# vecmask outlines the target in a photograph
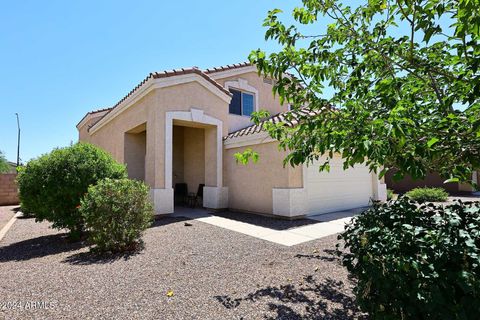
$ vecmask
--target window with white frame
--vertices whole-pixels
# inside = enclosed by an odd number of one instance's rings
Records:
[[[232,99],[230,103],[229,109],[229,113],[232,114],[247,116],[250,116],[255,109],[255,99],[254,94],[234,89],[228,89],[232,94]]]

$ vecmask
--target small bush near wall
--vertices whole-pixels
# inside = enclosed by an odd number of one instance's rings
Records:
[[[480,203],[464,203],[458,202],[444,207],[431,204],[421,206],[405,197],[386,204],[378,204],[353,220],[339,237],[345,241],[346,252],[343,256],[343,262],[349,271],[358,281],[354,290],[358,303],[362,310],[369,313],[372,319],[478,319],[480,312]]]
[[[448,196],[448,194],[444,189],[440,188],[431,188],[425,187],[423,188],[416,188],[406,193],[407,197],[414,201],[421,202],[443,202],[447,200]]]
[[[394,196],[394,191],[391,189],[387,189],[387,200],[393,200],[393,199],[395,195]]]
[[[150,201],[149,194],[149,188],[143,183],[138,181],[126,179],[116,180],[106,179],[101,181],[96,185],[89,188],[86,196],[82,199],[80,210],[84,218],[87,230],[89,231],[89,239],[94,246],[94,250],[101,252],[118,252],[129,251],[137,249],[141,243],[141,238],[143,231],[151,225],[153,218],[153,207]]]
[[[83,219],[78,209],[81,197],[87,192],[89,186],[104,178],[126,178],[126,170],[124,166],[118,163],[106,152],[92,145],[84,143],[79,143],[68,147],[54,150],[50,153],[28,162],[26,166],[20,168],[17,179],[22,212],[34,214],[37,221],[47,220],[53,223],[53,227],[60,229],[65,228],[69,230],[72,239],[79,239],[83,230]]]

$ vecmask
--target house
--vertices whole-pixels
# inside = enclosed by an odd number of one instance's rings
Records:
[[[281,121],[283,112],[288,112],[288,106],[281,104],[272,94],[272,79],[259,77],[256,67],[245,63],[204,70],[193,68],[152,73],[112,107],[87,113],[77,126],[80,140],[97,145],[111,153],[116,160],[127,165],[128,174],[131,178],[143,180],[149,185],[157,214],[168,214],[174,211],[174,186],[178,183],[186,183],[190,192],[195,192],[200,184],[205,184],[203,191],[203,206],[212,209],[228,209],[293,218],[369,205],[370,199],[386,199],[386,185],[363,165],[343,171],[341,157],[335,156],[329,173],[318,173],[318,164],[297,167],[283,166],[282,162],[287,153],[278,149],[278,141],[273,140],[258,126],[253,125],[250,119],[250,113],[263,108],[276,115],[269,121]],[[260,156],[259,163],[244,165],[235,163],[234,154],[249,147],[258,152]]]

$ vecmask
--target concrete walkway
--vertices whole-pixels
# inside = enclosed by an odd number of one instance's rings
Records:
[[[361,208],[350,210],[307,217],[314,222],[307,225],[284,230],[280,230],[256,225],[222,217],[214,214],[202,209],[176,208],[173,216],[184,217],[240,233],[250,236],[286,246],[291,246],[314,240],[342,232],[346,223],[348,223],[354,215],[361,213],[366,208]]]
[[[18,216],[20,215],[19,213],[15,213],[14,209],[18,207],[18,205],[13,205],[15,206],[0,206],[0,240],[2,240],[5,235],[13,224]]]

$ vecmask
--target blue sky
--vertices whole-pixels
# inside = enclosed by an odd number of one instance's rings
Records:
[[[261,26],[268,10],[277,7],[289,10],[301,1],[276,1],[270,0],[238,1],[60,1],[4,1],[0,13],[0,131],[0,148],[12,162],[16,160],[17,128],[15,113],[19,112],[22,132],[21,157],[24,162],[56,147],[66,146],[78,139],[76,124],[87,111],[112,105],[128,92],[150,72],[182,67],[197,66],[202,68],[246,61],[250,51],[259,47],[268,51],[276,49],[273,43],[267,44],[264,40],[265,29]]]

